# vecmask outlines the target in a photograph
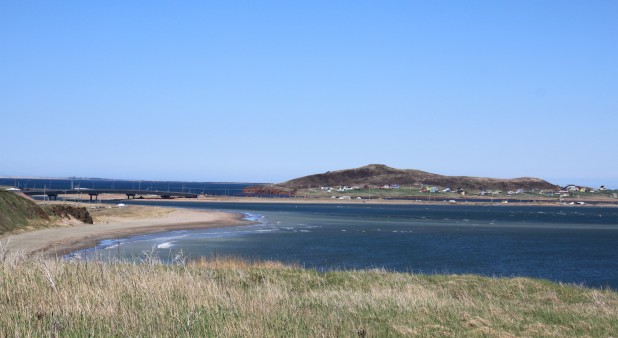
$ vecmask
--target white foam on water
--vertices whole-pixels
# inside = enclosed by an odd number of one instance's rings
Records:
[[[266,221],[264,216],[263,215],[248,213],[243,213],[243,219],[246,220],[254,222],[265,223]]]
[[[173,246],[173,242],[165,242],[163,243],[162,243],[158,245],[157,246],[158,249],[165,249],[169,248]]]

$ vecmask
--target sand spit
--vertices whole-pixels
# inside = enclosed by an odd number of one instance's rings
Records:
[[[99,240],[128,237],[134,235],[178,230],[201,229],[243,225],[251,223],[242,219],[242,215],[226,212],[138,206],[119,207],[91,211],[95,224],[81,224],[54,228],[50,228],[5,236],[0,239],[9,250],[19,252],[29,256],[35,255],[54,256],[60,256],[81,249],[95,246]]]

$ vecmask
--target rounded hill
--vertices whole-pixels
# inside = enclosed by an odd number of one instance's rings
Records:
[[[377,186],[392,185],[400,185],[433,186],[455,189],[459,188],[467,190],[487,190],[491,189],[508,190],[524,189],[529,190],[555,190],[557,186],[539,178],[526,177],[507,179],[463,176],[446,176],[413,169],[397,169],[381,164],[371,164],[363,167],[351,169],[333,171],[301,177],[277,184],[279,186],[295,189],[324,186],[362,186],[373,185]]]

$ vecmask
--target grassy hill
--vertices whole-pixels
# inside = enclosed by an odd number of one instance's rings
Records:
[[[504,191],[522,189],[529,190],[533,189],[542,190],[555,190],[557,186],[541,179],[527,177],[506,179],[460,176],[445,176],[412,169],[396,169],[380,164],[372,164],[360,168],[341,170],[306,176],[277,184],[277,186],[297,189],[309,186],[317,187],[322,186],[355,186],[374,185],[379,186],[395,184],[404,185],[417,185],[434,186],[454,189],[461,188],[465,190],[476,191],[491,189],[498,189]]]
[[[12,336],[88,336],[229,337],[234,336],[275,337],[384,337],[409,336],[506,337],[519,336],[532,337],[615,336],[618,332],[618,293],[610,290],[591,289],[524,278],[490,278],[468,275],[418,275],[381,271],[336,271],[324,273],[273,263],[248,264],[243,262],[222,260],[171,265],[163,265],[143,256],[141,264],[125,263],[70,262],[51,260],[24,260],[5,258],[0,262],[0,333]]]
[[[33,230],[37,228],[55,226],[61,223],[60,220],[65,219],[73,219],[80,222],[92,224],[93,222],[92,218],[88,211],[83,207],[77,207],[70,205],[49,205],[39,206],[29,198],[19,193],[0,190],[0,234],[15,232],[25,230]]]
[[[16,231],[34,223],[44,223],[50,220],[46,212],[33,201],[14,192],[0,190],[0,234],[7,232]]]

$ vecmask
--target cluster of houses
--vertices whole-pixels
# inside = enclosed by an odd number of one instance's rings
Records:
[[[421,187],[420,192],[427,193],[436,193],[441,192],[445,193],[454,192],[451,188],[446,188],[441,190],[437,187]],[[462,195],[466,195],[466,192],[461,188],[457,188],[456,192]]]
[[[480,196],[495,195],[501,195],[503,192],[499,190],[493,191],[488,191],[482,190],[484,191],[480,191],[478,195]],[[518,195],[526,193],[524,189],[518,189],[514,191],[509,191],[508,190],[507,195],[511,196],[512,195]]]
[[[326,186],[327,187],[320,187],[320,190],[327,192],[334,192],[332,191],[341,192],[345,192],[364,189],[399,189],[401,185],[395,184],[391,184],[393,185],[380,185],[382,186],[374,185],[354,186],[340,186],[335,188]]]
[[[559,193],[578,192],[590,192],[592,193],[597,192],[592,188],[581,186],[571,185],[567,185],[567,186],[561,189]],[[604,191],[606,190],[605,186],[602,185],[598,190],[600,191]]]
[[[328,193],[335,192],[346,192],[364,189],[373,189],[377,190],[382,189],[399,189],[401,185],[397,184],[392,184],[388,185],[374,185],[354,186],[344,186],[332,187],[326,186],[320,187],[320,190]],[[466,195],[466,191],[460,187],[455,190],[448,187],[443,189],[433,186],[423,186],[419,189],[421,193],[448,193],[455,192],[461,195]],[[479,196],[492,195],[498,195],[502,194],[502,191],[484,191],[479,192]],[[516,191],[508,191],[506,194],[511,195],[523,194],[525,190],[521,189],[517,189]]]
[[[527,193],[538,193],[550,197],[557,195],[561,197],[567,197],[576,192],[594,193],[598,191],[603,191],[607,190],[603,185],[597,190],[589,187],[573,185],[568,185],[557,191],[542,191],[536,190],[526,191],[522,189],[511,190],[506,192],[506,195],[512,196]],[[320,190],[330,193],[333,192],[346,192],[364,189],[373,189],[377,190],[382,189],[400,189],[400,184],[388,184],[386,185],[375,185],[353,186],[344,186],[332,187],[326,186],[320,187]],[[447,187],[443,189],[433,186],[423,186],[419,189],[421,193],[447,193],[456,192],[461,195],[466,195],[466,191],[460,187],[455,190]],[[504,191],[498,190],[483,190],[478,193],[479,196],[493,196],[502,195]]]

